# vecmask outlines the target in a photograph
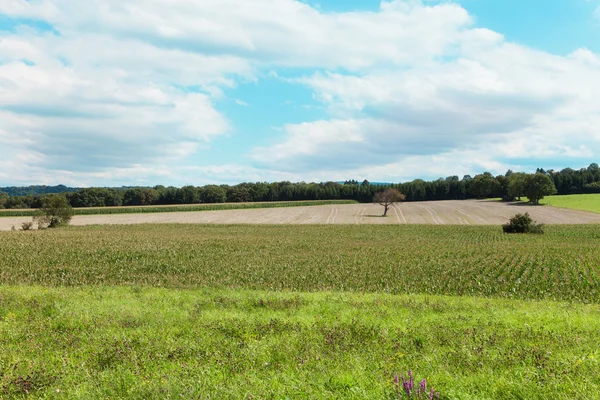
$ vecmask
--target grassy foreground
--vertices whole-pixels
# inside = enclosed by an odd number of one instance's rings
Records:
[[[600,225],[548,226],[544,235],[504,235],[498,226],[308,226],[135,225],[72,227],[57,230],[0,232],[0,398],[148,399],[179,398],[216,399],[394,399],[393,375],[413,370],[418,381],[424,378],[448,399],[597,399],[600,392]]]
[[[135,285],[183,288],[206,287],[240,288],[262,290],[383,292],[395,294],[418,293],[598,302],[600,298],[600,225],[548,226],[544,235],[504,235],[499,227],[402,225],[374,226],[258,226],[176,225],[93,226],[29,232],[0,232],[0,284],[62,286],[107,285]]]
[[[600,391],[600,306],[594,305],[457,297],[332,293],[306,294],[204,289],[200,290],[112,287],[51,288],[29,287],[0,287],[0,398],[24,398],[28,394],[38,398],[110,399],[197,398],[205,399],[294,398],[329,399],[394,399],[393,375],[412,369],[417,379],[425,378],[440,392],[443,399],[595,399]]]
[[[600,213],[600,194],[582,194],[578,195],[550,196],[544,198],[541,203],[556,207],[580,210]]]
[[[226,210],[249,209],[276,208],[298,207],[341,204],[356,204],[357,202],[353,200],[324,200],[320,201],[300,201],[278,202],[235,203],[213,204],[177,205],[153,206],[135,206],[113,207],[83,208],[74,208],[74,215],[98,215],[121,214],[157,213],[174,212],[187,212],[210,211]],[[36,210],[9,210],[0,210],[0,217],[35,216]]]

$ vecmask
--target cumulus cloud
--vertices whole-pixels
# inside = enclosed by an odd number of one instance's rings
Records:
[[[380,69],[357,74],[319,73],[296,80],[311,89],[337,120],[311,124],[286,126],[286,140],[271,147],[256,149],[256,159],[265,160],[270,152],[277,152],[279,156],[264,164],[270,166],[285,159],[284,167],[290,170],[309,168],[332,168],[345,160],[367,175],[374,165],[387,166],[419,155],[425,165],[428,157],[449,157],[467,150],[483,166],[502,160],[506,169],[512,159],[527,159],[542,162],[546,159],[597,157],[600,139],[600,95],[591,83],[600,83],[599,57],[583,48],[563,58],[495,39],[474,52],[469,45],[463,47],[460,57],[417,65],[409,69]],[[346,138],[333,127],[352,122],[351,134]]]
[[[514,157],[597,157],[600,98],[595,88],[600,81],[600,57],[582,48],[563,58],[507,42],[499,32],[473,27],[472,17],[459,5],[448,3],[432,5],[416,0],[383,0],[378,11],[326,13],[295,0],[171,0],[168,5],[158,0],[88,0],[11,0],[0,2],[0,14],[21,21],[43,21],[51,30],[26,22],[0,34],[0,179],[30,183],[110,184],[110,180],[126,183],[203,183],[217,180],[330,179],[364,176],[373,179],[398,179],[410,177],[410,168],[420,172],[425,168],[433,175],[456,169],[504,168]],[[202,158],[216,138],[242,129],[215,105],[241,82],[259,81],[263,72],[298,66],[305,71],[280,84],[304,86],[313,92],[315,100],[325,106],[330,118],[281,126],[284,136],[265,146],[247,149],[249,164],[225,159],[222,166],[189,167],[185,160]],[[441,168],[428,167],[434,157]]]

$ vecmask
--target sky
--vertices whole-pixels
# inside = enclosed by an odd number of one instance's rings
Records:
[[[503,175],[508,169],[530,172],[539,167],[547,169],[580,168],[600,159],[600,0],[382,0],[168,0],[0,0],[0,186],[33,184],[86,186],[230,184],[263,181],[337,181],[349,179],[394,182],[489,172]]]

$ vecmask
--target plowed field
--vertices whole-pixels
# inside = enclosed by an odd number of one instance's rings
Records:
[[[397,204],[390,209],[386,218],[382,218],[383,207],[375,204],[360,204],[261,209],[158,213],[75,216],[70,224],[75,225],[129,224],[152,223],[189,223],[212,224],[426,224],[449,225],[497,225],[507,222],[509,218],[518,213],[528,212],[536,222],[547,224],[581,224],[600,223],[600,214],[582,211],[557,208],[549,206],[532,206],[488,201],[468,200],[458,201],[419,202]],[[22,222],[32,220],[28,217],[0,217],[0,230],[9,230],[14,225],[19,227]]]

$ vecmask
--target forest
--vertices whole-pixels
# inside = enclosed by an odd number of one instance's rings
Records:
[[[566,168],[559,171],[538,169],[535,174],[526,174],[509,170],[503,175],[494,176],[487,172],[474,176],[466,175],[461,178],[455,176],[429,181],[419,179],[403,183],[371,183],[367,181],[358,181],[310,183],[274,182],[242,183],[235,185],[226,185],[186,186],[179,188],[170,186],[106,188],[94,187],[80,189],[63,186],[32,186],[25,188],[0,188],[0,208],[40,208],[43,195],[50,193],[64,193],[72,207],[98,207],[242,202],[294,201],[301,200],[336,200],[341,199],[354,200],[365,203],[372,202],[374,195],[390,187],[397,189],[406,196],[406,201],[420,201],[501,198],[508,201],[526,196],[530,199],[540,195],[556,194],[560,195],[573,194],[600,193],[600,167],[594,162],[586,168],[576,169]]]

